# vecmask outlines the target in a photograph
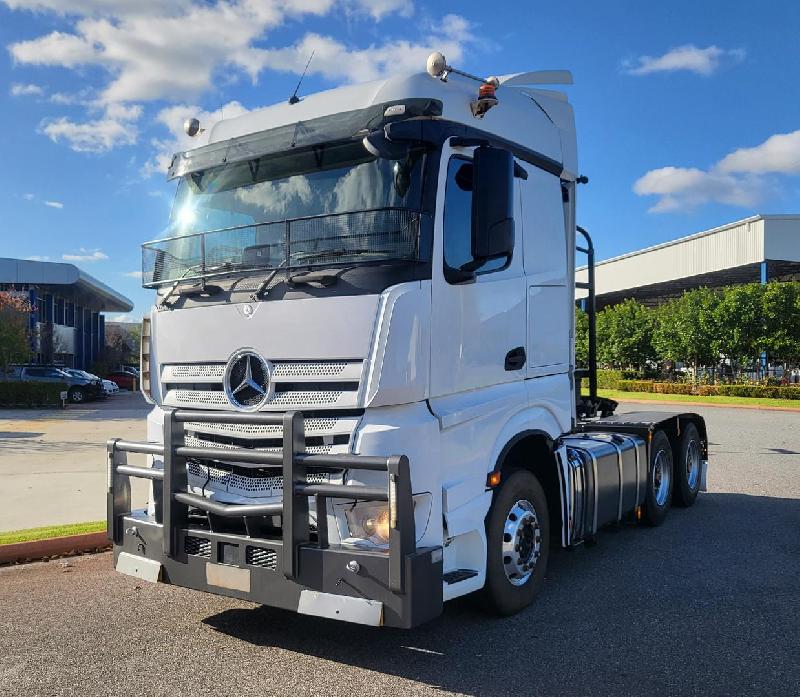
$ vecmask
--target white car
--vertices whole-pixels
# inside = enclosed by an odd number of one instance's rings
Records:
[[[102,379],[102,383],[103,389],[107,394],[114,394],[119,392],[119,388],[116,382],[106,379]]]

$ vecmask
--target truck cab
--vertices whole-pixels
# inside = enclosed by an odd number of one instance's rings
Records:
[[[118,571],[337,619],[409,627],[435,617],[446,600],[482,590],[487,606],[505,615],[529,605],[542,581],[551,544],[574,546],[594,538],[599,526],[640,516],[659,523],[675,495],[693,501],[705,468],[706,442],[702,419],[690,414],[618,422],[584,419],[574,348],[577,151],[573,113],[565,94],[530,86],[567,80],[562,72],[480,79],[452,68],[436,53],[423,73],[345,87],[218,122],[210,131],[208,144],[175,156],[168,174],[177,180],[177,195],[166,233],[143,245],[143,283],[158,296],[142,330],[142,391],[151,404],[147,443],[109,442],[109,527]],[[154,481],[149,509],[131,512],[128,479],[133,475]],[[151,469],[129,467],[126,452],[150,454]]]

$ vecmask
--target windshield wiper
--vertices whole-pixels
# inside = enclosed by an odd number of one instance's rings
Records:
[[[200,283],[180,290],[177,289],[187,280],[186,276],[197,269],[201,269],[203,265],[196,265],[187,268],[173,284],[157,304],[157,307],[169,306],[167,302],[173,295],[193,297],[191,296],[205,295],[210,296],[222,291],[220,286],[211,284],[207,284],[203,278]],[[247,270],[247,267],[237,267],[227,261],[226,263],[204,269],[204,273],[235,272]]]
[[[332,257],[355,256],[366,254],[381,253],[375,250],[363,249],[354,249],[352,250],[338,250],[307,252],[300,252],[292,254],[289,258],[285,259],[270,273],[264,278],[257,288],[251,295],[252,301],[257,301],[267,294],[269,286],[279,271],[289,265],[289,262],[304,261],[319,257],[328,256]],[[301,275],[294,276],[289,279],[293,284],[308,283],[320,283],[323,285],[329,285],[336,280],[336,277],[326,283],[322,283],[322,277],[316,278],[309,278],[307,273],[305,276]]]

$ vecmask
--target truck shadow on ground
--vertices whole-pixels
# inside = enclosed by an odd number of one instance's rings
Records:
[[[465,598],[447,604],[441,618],[410,631],[361,627],[267,608],[231,609],[206,618],[203,623],[221,633],[257,646],[278,648],[427,684],[432,687],[471,695],[593,693],[611,694],[679,691],[687,685],[717,693],[748,686],[760,693],[786,684],[786,671],[798,671],[789,642],[775,642],[777,636],[796,636],[800,630],[795,579],[800,575],[800,548],[791,532],[800,529],[800,500],[719,493],[702,495],[693,509],[675,509],[660,528],[627,526],[602,533],[597,547],[552,553],[548,576],[537,602],[515,617],[497,619],[481,611],[479,599]],[[759,652],[760,668],[756,677],[748,666],[754,645],[768,647]]]

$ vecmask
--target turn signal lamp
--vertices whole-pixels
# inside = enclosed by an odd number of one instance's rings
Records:
[[[141,333],[140,362],[140,391],[149,403],[154,403],[151,387],[150,357],[151,335],[151,321],[149,317],[144,317],[142,321]]]
[[[501,471],[497,470],[490,473],[487,477],[487,488],[495,488],[500,484],[501,480]]]

